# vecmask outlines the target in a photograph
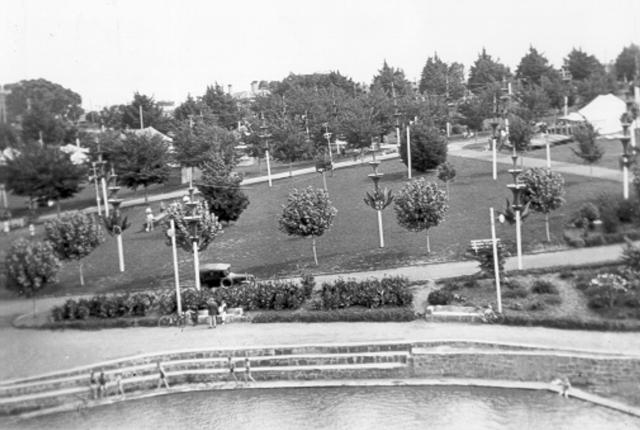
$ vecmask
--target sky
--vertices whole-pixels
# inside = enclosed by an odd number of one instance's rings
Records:
[[[199,97],[211,83],[232,84],[232,92],[248,90],[253,80],[281,80],[290,73],[302,74],[337,70],[359,82],[370,83],[384,61],[404,71],[408,79],[417,80],[428,57],[435,53],[446,62],[462,62],[467,72],[483,47],[513,70],[531,45],[541,52],[558,68],[572,47],[580,48],[606,62],[613,61],[623,47],[633,43],[640,44],[640,0],[539,0],[535,1],[481,0],[328,0],[314,1],[292,0],[3,0],[0,4],[0,84],[27,79],[44,78],[74,90],[82,96],[84,109],[98,109],[104,106],[129,102],[136,91],[164,100],[182,102],[188,94]]]

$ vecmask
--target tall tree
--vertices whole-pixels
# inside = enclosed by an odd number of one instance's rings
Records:
[[[577,148],[571,148],[575,155],[582,159],[586,163],[591,166],[603,157],[604,151],[597,141],[598,133],[590,122],[586,122],[585,124],[574,129],[573,139],[578,143]]]
[[[45,222],[45,235],[46,239],[52,246],[54,251],[60,260],[77,260],[79,264],[80,284],[84,287],[83,265],[81,260],[88,255],[104,241],[104,234],[101,227],[101,224],[95,216],[79,212],[73,212],[62,216],[51,221]]]
[[[231,171],[231,166],[226,164],[222,158],[217,152],[209,151],[205,156],[200,166],[202,170],[202,176],[197,186],[208,206],[210,212],[214,214],[220,222],[225,222],[236,221],[249,204],[249,200],[240,187],[242,180],[242,176]]]
[[[283,127],[278,128],[272,133],[273,145],[273,158],[283,163],[288,163],[290,178],[292,175],[292,164],[298,161],[313,158],[314,152],[314,146],[311,140],[307,138],[306,133],[290,121],[286,121]]]
[[[469,73],[468,86],[471,91],[475,92],[493,83],[500,82],[511,75],[508,67],[496,60],[493,60],[491,56],[487,54],[484,48],[474,63],[471,67]]]
[[[524,191],[523,202],[529,202],[531,210],[545,214],[545,227],[547,242],[551,241],[549,225],[549,213],[554,210],[560,208],[565,201],[563,197],[565,193],[564,179],[561,174],[552,172],[548,169],[536,168],[526,170],[517,178],[527,186]]]
[[[147,186],[154,184],[163,184],[169,179],[170,169],[168,165],[170,157],[168,144],[158,135],[139,134],[134,132],[128,132],[125,137],[117,143],[112,153],[113,161],[119,182],[124,185],[135,190],[142,186],[145,194],[145,201],[148,199]]]
[[[465,91],[464,74],[464,66],[459,63],[453,63],[449,65],[443,61],[435,53],[433,57],[429,57],[423,69],[419,86],[420,93],[426,93],[430,95],[444,96],[447,99],[457,100],[463,96]]]
[[[615,64],[616,76],[621,80],[625,79],[629,81],[635,79],[640,72],[640,47],[635,43],[623,48],[623,49],[616,59]]]
[[[374,139],[378,136],[383,133],[382,123],[380,120],[384,106],[384,96],[380,96],[380,91],[375,94],[361,94],[347,101],[343,109],[342,116],[341,131],[345,136],[350,146],[354,148],[363,149],[370,147]]]
[[[74,122],[78,120],[83,111],[81,106],[82,100],[80,95],[73,91],[60,85],[44,79],[37,79],[33,80],[23,80],[17,83],[8,85],[7,86],[11,91],[7,98],[7,110],[8,122],[15,122],[32,108],[39,107],[41,111],[46,112],[50,115],[65,121],[69,121]]]
[[[427,253],[431,252],[430,248],[429,229],[438,225],[444,221],[446,213],[448,209],[448,199],[445,192],[439,188],[436,184],[429,182],[424,178],[420,178],[407,183],[396,196],[394,202],[394,208],[398,222],[403,227],[414,232],[418,232],[425,231],[427,236]]]
[[[212,86],[208,86],[202,98],[202,103],[209,109],[210,113],[216,117],[219,126],[229,129],[236,128],[238,120],[240,119],[238,106],[235,99],[230,94],[226,93],[222,87],[216,83]]]
[[[549,72],[552,68],[549,63],[547,58],[536,50],[534,47],[530,46],[529,50],[521,60],[516,70],[516,77],[525,80],[525,83],[541,85],[541,78]]]
[[[425,172],[435,168],[442,163],[446,161],[447,153],[447,142],[445,137],[434,127],[424,123],[418,123],[411,128],[410,136],[411,154],[411,160],[412,168],[420,172]],[[400,156],[404,164],[407,165],[406,136],[403,132],[401,135],[402,143],[400,146]]]
[[[371,88],[380,87],[388,97],[391,97],[394,90],[397,96],[400,96],[412,93],[412,85],[406,78],[403,70],[389,66],[385,60],[383,63],[382,67],[374,77]]]
[[[183,121],[191,119],[198,115],[202,115],[203,111],[202,103],[195,99],[189,94],[186,100],[177,107],[176,108],[173,113],[175,119],[179,121]]]
[[[136,92],[131,103],[125,105],[122,111],[122,128],[141,129],[140,116],[140,109],[142,109],[142,119],[144,127],[153,127],[164,134],[169,131],[168,123],[168,119],[165,115],[162,109],[154,99],[153,97],[147,96]]]
[[[295,189],[289,194],[286,205],[282,206],[283,212],[279,221],[279,229],[289,235],[293,235],[303,237],[311,237],[312,241],[312,247],[315,265],[318,264],[316,245],[316,239],[329,230],[337,213],[337,209],[333,207],[327,192],[321,189],[315,190],[311,187],[301,190]]]
[[[176,159],[183,167],[198,167],[201,163],[205,154],[210,151],[217,152],[222,158],[225,164],[233,166],[236,160],[235,149],[234,149],[237,144],[237,140],[233,133],[222,127],[213,124],[203,119],[197,118],[194,120],[186,120],[181,122],[176,129],[173,141]]]
[[[572,79],[578,81],[582,81],[595,74],[601,74],[605,71],[604,67],[596,57],[583,51],[579,48],[573,48],[564,60],[564,66],[571,74]]]
[[[37,143],[27,143],[21,149],[20,154],[11,160],[7,160],[7,188],[16,195],[29,197],[31,201],[38,199],[42,199],[55,201],[60,212],[60,200],[70,198],[82,189],[82,184],[85,178],[86,170],[84,166],[74,165],[67,154],[63,153],[56,147],[41,145]]]

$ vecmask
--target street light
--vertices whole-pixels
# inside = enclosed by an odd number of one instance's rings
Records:
[[[560,72],[562,80],[567,84],[568,88],[570,84],[572,79],[572,75],[570,71],[567,69],[563,67]],[[563,111],[565,118],[568,114],[568,91],[567,91],[564,96],[564,107]]]
[[[513,197],[513,202],[508,210],[510,209],[514,214],[516,227],[516,239],[517,253],[518,269],[522,270],[523,266],[522,261],[522,250],[521,227],[521,222],[524,217],[526,217],[528,208],[523,205],[521,201],[526,187],[526,185],[518,181],[518,177],[522,171],[522,169],[517,167],[518,154],[514,154],[512,157],[513,167],[509,171],[513,178],[513,183],[506,185],[512,191]]]
[[[125,267],[123,249],[122,232],[127,226],[127,221],[122,219],[120,209],[123,200],[116,198],[120,188],[117,184],[117,177],[112,167],[112,172],[109,178],[109,182],[113,181],[113,185],[109,186],[109,199],[106,201],[113,206],[113,213],[111,217],[109,217],[108,209],[108,205],[105,205],[105,213],[108,219],[110,218],[110,227],[116,236],[118,250],[119,268],[120,272],[125,272]]]
[[[631,138],[629,135],[629,129],[631,125],[627,116],[623,115],[622,121],[623,135],[620,139],[623,149],[621,157],[621,161],[623,173],[623,198],[627,201],[629,198],[629,168],[635,157],[637,150],[635,146],[630,146]]]
[[[495,115],[491,119],[490,124],[492,128],[492,135],[491,139],[492,147],[492,176],[494,180],[497,180],[497,138],[498,138],[497,134],[497,130],[500,120],[497,114],[496,107],[494,110]]]
[[[385,175],[377,170],[381,162],[379,161],[372,161],[368,163],[373,168],[373,173],[367,176],[374,182],[374,193],[372,194],[367,192],[364,201],[366,204],[377,212],[378,229],[379,237],[379,244],[380,248],[384,248],[384,236],[382,222],[382,210],[383,210],[392,203],[393,199],[392,193],[385,187],[382,191],[379,186],[379,180]]]
[[[188,225],[191,232],[191,236],[193,251],[194,262],[195,282],[196,289],[200,291],[200,279],[199,262],[198,245],[199,241],[198,228],[201,218],[200,214],[197,213],[198,203],[194,197],[194,189],[190,186],[189,191],[190,195],[189,200],[185,202],[185,206],[187,206],[190,215],[184,217],[184,220]]]
[[[262,121],[260,127],[261,132],[258,136],[263,142],[264,147],[265,151],[265,157],[267,165],[268,181],[269,187],[272,187],[272,182],[270,164],[268,140],[271,135],[268,131],[268,127],[265,120],[263,112],[261,116]]]

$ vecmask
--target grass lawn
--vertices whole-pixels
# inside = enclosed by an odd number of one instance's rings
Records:
[[[622,146],[619,140],[598,139],[598,143],[604,151],[602,158],[597,162],[592,165],[595,166],[618,170],[620,169],[619,164],[619,159],[622,153]],[[551,160],[579,164],[584,164],[584,161],[574,154],[571,148],[577,148],[577,144],[573,142],[550,147],[551,156]],[[546,159],[546,148],[537,148],[526,153],[527,157]]]
[[[392,208],[385,209],[383,216],[386,248],[378,248],[376,214],[363,203],[364,192],[372,189],[372,181],[366,176],[372,171],[368,165],[338,170],[326,177],[331,198],[338,211],[333,228],[318,240],[319,267],[313,265],[311,241],[288,236],[278,230],[278,218],[289,191],[292,187],[322,186],[321,176],[313,175],[276,181],[271,189],[265,183],[252,186],[246,191],[251,203],[237,223],[224,227],[224,231],[201,256],[201,262],[229,262],[235,272],[250,272],[262,278],[292,274],[304,269],[327,273],[375,269],[420,263],[462,259],[470,240],[490,237],[489,207],[504,208],[506,197],[512,197],[506,187],[510,177],[506,171],[508,166],[500,166],[499,181],[491,180],[490,163],[451,156],[450,160],[458,171],[458,177],[451,185],[450,208],[445,222],[430,231],[432,254],[426,254],[426,235],[406,231],[398,225]],[[117,273],[117,253],[115,239],[111,238],[85,260],[86,289],[80,289],[76,263],[66,263],[59,276],[60,284],[51,294],[76,294],[168,286],[172,284],[171,248],[165,245],[163,232],[159,229],[151,233],[143,233],[144,207],[126,208],[125,213],[134,224],[124,234],[126,273]],[[566,175],[567,204],[551,215],[552,243],[544,245],[544,216],[533,213],[523,224],[524,248],[528,251],[563,245],[562,232],[567,219],[583,202],[601,193],[618,192],[619,184]],[[380,170],[385,174],[380,184],[398,191],[406,179],[405,166],[398,160],[389,160],[382,163]],[[186,284],[193,282],[192,258],[180,250],[180,279]],[[506,242],[515,242],[515,227],[498,224],[498,235]],[[0,242],[0,258],[4,261],[4,254],[11,240],[27,232],[23,229],[12,233]],[[2,288],[0,297],[11,294]],[[158,203],[154,203],[154,212],[158,212]],[[42,227],[38,227],[37,234],[42,234]]]

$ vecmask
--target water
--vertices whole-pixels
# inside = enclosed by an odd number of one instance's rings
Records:
[[[277,430],[302,429],[306,430],[323,429],[460,429],[471,430],[480,429],[503,430],[551,429],[555,430],[574,429],[586,430],[621,429],[640,429],[640,419],[625,414],[577,400],[564,398],[552,393],[520,390],[450,387],[350,387],[346,388],[330,388],[212,391],[172,395],[127,402],[69,413],[64,413],[40,417],[8,426],[0,424],[1,428],[38,429],[189,429],[272,429]]]

